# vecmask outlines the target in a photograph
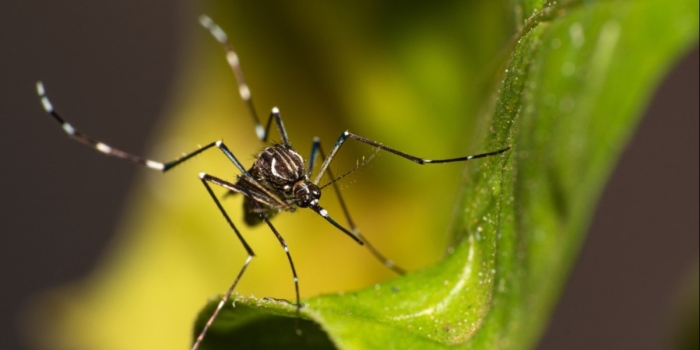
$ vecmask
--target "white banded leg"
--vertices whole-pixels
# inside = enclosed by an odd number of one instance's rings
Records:
[[[317,185],[326,171],[328,170],[328,166],[335,156],[340,148],[348,138],[353,139],[389,152],[422,165],[425,164],[434,164],[467,161],[474,159],[497,155],[507,151],[511,148],[508,147],[495,151],[479,154],[454,158],[433,160],[413,156],[382,144],[365,138],[347,131],[345,131],[338,139],[323,164],[313,183]]]
[[[291,146],[290,142],[289,142],[287,133],[282,120],[279,109],[277,107],[273,107],[273,108],[266,124],[264,135],[260,138],[262,142],[267,142],[270,133],[270,129],[271,123],[273,119],[275,120],[283,143],[286,145]]]
[[[235,288],[255,255],[252,249],[245,240],[230,218],[213,191],[207,182],[209,181],[213,183],[220,184],[213,180],[219,180],[201,172],[200,178],[206,189],[214,201],[217,207],[224,217],[229,225],[236,235],[246,251],[248,255],[241,269],[237,275],[234,281],[224,295],[213,313],[208,320],[196,339],[192,347],[192,350],[197,350],[204,339],[207,332],[223,307],[230,298]],[[236,187],[235,185],[231,184],[231,187]]]
[[[352,219],[346,204],[342,196],[339,188],[337,184],[337,180],[328,167],[327,172],[331,180],[329,184],[332,185],[337,197],[354,238],[359,238],[364,244],[374,257],[391,270],[400,275],[403,275],[407,272],[402,268],[398,266],[391,260],[387,258],[376,249],[363,235],[357,227]],[[310,176],[316,161],[316,157],[320,156],[322,160],[327,159],[318,138],[314,138],[312,146],[307,175]],[[346,230],[333,221],[331,223],[346,233]],[[356,168],[350,171],[354,171]]]
[[[292,271],[295,290],[296,304],[297,318],[300,318],[300,310],[302,306],[300,300],[299,285],[299,281],[298,277],[287,243],[281,235],[269,220],[267,216],[263,212],[263,219],[268,226],[275,235],[284,250],[289,262]]]
[[[312,203],[309,207],[311,209],[322,217],[327,221],[340,230],[359,244],[364,246],[365,242],[362,239],[338,223],[332,218],[329,215],[327,211],[316,203]]]
[[[195,156],[216,145],[216,143],[210,143],[194,151],[184,155],[172,161],[164,163],[147,159],[131,154],[110,146],[100,141],[91,138],[75,129],[72,125],[63,119],[55,110],[46,93],[43,83],[39,81],[36,85],[38,95],[44,108],[61,126],[63,130],[69,137],[94,149],[101,153],[119,158],[148,167],[148,168],[164,172]]]
[[[211,33],[214,38],[222,45],[225,51],[227,61],[235,76],[238,85],[239,95],[245,103],[248,109],[249,113],[255,124],[256,133],[259,139],[264,141],[267,139],[269,127],[269,120],[267,129],[261,124],[255,109],[250,89],[246,82],[240,63],[239,58],[229,41],[227,35],[214,21],[204,14],[199,17],[200,24]],[[280,131],[283,135],[283,138],[287,139],[282,127]]]
[[[224,296],[198,336],[191,350],[197,350],[200,344],[222,308],[230,297],[242,275],[250,262],[255,255],[250,247],[235,226],[209,185],[211,183],[235,192],[240,193],[252,199],[252,202],[260,208],[262,208],[262,204],[274,208],[276,204],[264,194],[256,192],[243,186],[231,183],[205,173],[200,173],[200,178],[205,187],[229,225],[234,231],[248,253],[248,257],[243,267],[237,276],[234,282]],[[301,308],[298,277],[287,243],[281,235],[268,219],[263,210],[261,210],[261,216],[265,222],[272,231],[282,246],[288,259],[292,272],[295,289],[297,315],[300,316],[300,308]]]

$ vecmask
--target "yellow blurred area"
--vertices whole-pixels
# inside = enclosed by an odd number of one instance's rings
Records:
[[[507,39],[508,22],[499,5],[453,2],[408,6],[398,3],[349,2],[343,5],[311,4],[304,6],[277,3],[274,8],[240,2],[206,12],[225,29],[237,50],[260,116],[266,120],[270,107],[279,106],[293,146],[306,158],[313,136],[320,136],[326,152],[345,129],[424,158],[446,158],[487,151],[479,144],[481,130],[474,129],[474,122],[488,103],[481,98],[497,63],[488,61]],[[236,168],[217,150],[209,151],[165,175],[144,170],[142,179],[132,191],[118,240],[89,279],[60,289],[43,298],[36,308],[49,323],[42,324],[43,346],[54,349],[187,349],[192,337],[192,323],[206,300],[226,291],[245,259],[245,252],[196,176],[202,171],[235,182]],[[367,238],[387,256],[411,271],[439,261],[449,242],[449,225],[460,185],[463,164],[421,166],[384,152],[340,183],[353,218]],[[155,138],[155,149],[146,156],[165,161],[207,142],[222,139],[247,167],[263,146],[257,139],[220,47],[206,31],[195,26],[198,14],[193,13],[189,49],[179,83]],[[302,297],[361,288],[394,276],[361,247],[312,212],[301,209],[294,214],[280,213],[272,222],[287,241],[299,275]],[[226,199],[223,204],[257,255],[237,289],[240,294],[294,299],[294,292],[291,272],[284,253],[273,234],[264,226],[249,228],[243,224],[240,195]],[[357,160],[374,153],[371,147],[349,141],[331,166],[336,175],[352,169]],[[347,224],[332,191],[325,191],[321,203],[340,224]],[[491,28],[486,32],[500,34],[487,40],[472,28]]]

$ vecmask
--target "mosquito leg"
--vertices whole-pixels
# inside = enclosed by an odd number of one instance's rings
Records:
[[[279,208],[274,199],[270,198],[264,193],[259,193],[253,190],[240,185],[234,184],[207,174],[201,172],[200,177],[209,191],[210,195],[215,196],[208,185],[210,183],[223,187],[231,191],[243,194],[251,199],[258,209],[262,209],[264,205],[271,208]],[[301,307],[297,273],[290,253],[286,242],[269,220],[262,210],[261,213],[262,218],[270,228],[284,249],[289,261],[293,276],[295,286],[297,310]],[[247,244],[240,235],[221,205],[218,199],[215,199],[216,203],[242,242],[247,248]],[[252,253],[251,249],[248,254]],[[250,250],[249,246],[246,250]]]
[[[402,152],[390,147],[382,145],[382,144],[365,138],[355,134],[345,131],[338,139],[336,143],[331,150],[328,156],[322,165],[320,170],[313,183],[318,185],[318,183],[327,170],[330,163],[335,156],[339,149],[348,138],[354,139],[364,143],[395,154],[401,157],[422,165],[425,164],[431,164],[446,163],[464,161],[496,155],[503,153],[510,149],[510,147],[508,147],[495,151],[479,154],[455,158],[432,160],[418,157]]]
[[[218,141],[210,143],[190,153],[184,155],[172,161],[164,163],[146,159],[120,150],[112,147],[102,142],[93,139],[81,133],[59,115],[46,95],[44,86],[42,82],[37,82],[37,92],[44,108],[61,126],[68,136],[105,154],[127,160],[137,164],[143,165],[149,168],[165,172],[214,146],[218,147],[237,168],[254,184],[259,185],[256,180],[252,177],[239,161],[230,151],[222,141]],[[278,110],[276,114],[274,108],[271,118],[276,115],[282,136],[287,139]]]
[[[285,299],[271,297],[267,296],[268,297],[264,297],[263,299],[271,301],[279,302],[283,302],[288,304],[292,306],[296,306],[297,305]]]
[[[266,143],[269,136],[269,130],[271,125],[271,121],[274,119],[276,122],[282,141],[286,145],[291,146],[291,142],[290,144],[287,133],[285,128],[278,108],[277,107],[273,107],[266,126],[265,131],[265,135],[260,140]]]
[[[42,82],[38,81],[36,85],[38,95],[44,108],[61,126],[64,131],[69,137],[94,149],[104,154],[122,159],[160,171],[165,172],[214,146],[216,143],[210,143],[194,151],[184,155],[172,161],[164,163],[143,158],[112,147],[102,142],[95,140],[80,132],[58,114],[47,96]]]
[[[327,172],[331,180],[331,184],[340,204],[345,217],[351,230],[355,237],[359,238],[363,242],[374,257],[387,267],[401,276],[407,272],[397,265],[391,260],[387,258],[376,249],[363,235],[357,227],[352,219],[346,204],[342,196],[335,177],[328,167]],[[319,154],[322,160],[327,159],[324,152],[319,139],[314,137],[309,161],[309,166],[307,171],[307,175],[311,175],[316,160],[316,156]],[[339,225],[334,224],[337,228]]]
[[[220,311],[229,299],[238,283],[253,257],[254,256],[249,255],[239,273],[234,281],[225,294],[222,298],[214,312],[210,317],[202,330],[198,336],[196,340],[191,349],[196,350],[198,349],[206,334],[206,333],[211,326],[218,315]]]
[[[241,172],[251,184],[267,194],[269,198],[276,199],[278,205],[287,206],[284,202],[272,194],[255,180],[226,146],[222,141],[218,141],[210,143],[194,151],[184,155],[172,161],[164,163],[146,159],[120,150],[112,147],[102,142],[93,139],[81,133],[59,115],[46,95],[44,86],[41,82],[37,82],[37,92],[44,108],[62,127],[63,131],[71,138],[79,142],[91,147],[104,154],[127,160],[137,164],[143,165],[149,168],[165,172],[201,153],[215,146],[219,148],[226,156]],[[278,118],[281,133],[284,129],[279,118]]]
[[[275,119],[280,134],[285,145],[290,145],[286,131],[283,124],[277,107],[273,108],[265,127],[260,122],[253,103],[251,93],[244,76],[239,58],[228,39],[228,35],[212,20],[207,15],[202,15],[199,19],[201,25],[210,32],[215,39],[223,46],[228,63],[238,83],[239,94],[245,103],[252,118],[255,124],[256,134],[261,141],[266,142],[269,136],[271,123],[272,119]]]
[[[314,137],[310,154],[308,161],[308,167],[306,173],[307,178],[310,178],[314,168],[316,161],[316,159],[320,151],[321,143],[320,145],[320,140],[318,137]]]
[[[310,210],[311,209],[322,217],[327,221],[340,230],[359,244],[364,246],[365,242],[363,240],[349,230],[345,228],[330,217],[327,211],[316,203],[309,206]]]
[[[200,179],[217,206],[229,225],[236,235],[245,249],[248,255],[244,264],[231,285],[220,301],[215,310],[208,320],[196,339],[192,347],[192,350],[197,350],[204,338],[207,332],[215,320],[221,310],[231,296],[235,288],[255,255],[253,251],[234,224],[207,182],[211,181],[212,183],[219,184],[213,180],[213,178],[206,174],[200,174]]]
[[[251,93],[244,76],[240,63],[239,58],[229,41],[226,33],[206,15],[201,15],[199,18],[200,24],[211,33],[214,38],[222,45],[225,51],[228,63],[234,74],[238,84],[238,88],[240,96],[247,106],[249,113],[255,124],[256,135],[262,140],[265,138],[266,134],[265,130],[260,122],[253,103]]]
[[[274,234],[284,250],[289,262],[293,277],[295,289],[296,303],[297,319],[301,318],[300,317],[300,310],[302,306],[300,300],[299,285],[299,281],[295,266],[292,258],[287,244],[285,240],[270,221],[264,211],[261,211],[261,216],[263,220]],[[253,200],[253,204],[259,209],[262,209],[262,201]],[[254,199],[250,190],[244,188],[245,191],[242,193]],[[299,334],[300,331],[297,324],[297,331]]]
[[[283,237],[279,233],[269,220],[265,214],[262,214],[265,222],[275,235],[279,242],[283,248],[287,256],[292,272],[295,289],[296,303],[297,317],[300,318],[300,310],[302,306],[300,300],[299,285],[299,281],[297,273],[287,244]]]
[[[314,138],[313,140],[311,152],[307,172],[307,176],[311,176],[314,167],[316,162],[316,158],[320,155],[322,161],[326,159],[325,153],[322,148],[319,138]],[[349,225],[354,232],[356,227],[350,215],[344,200],[343,199],[338,186],[337,187],[336,179],[329,167],[327,171],[331,180],[332,185],[336,194],[344,214],[347,220]]]

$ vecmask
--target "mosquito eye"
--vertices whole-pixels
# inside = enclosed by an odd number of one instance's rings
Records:
[[[308,188],[309,195],[311,199],[309,200],[316,200],[320,199],[321,193],[321,192],[318,186],[312,183],[308,183],[307,190]]]

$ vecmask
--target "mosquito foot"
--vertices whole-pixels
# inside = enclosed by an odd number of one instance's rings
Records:
[[[296,304],[285,299],[270,297],[264,297],[263,299],[265,300],[279,302],[283,302],[295,307],[297,306]],[[305,305],[301,304],[300,303],[300,307],[302,307]]]

